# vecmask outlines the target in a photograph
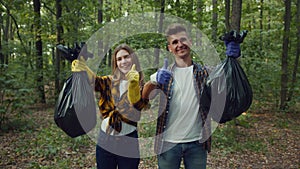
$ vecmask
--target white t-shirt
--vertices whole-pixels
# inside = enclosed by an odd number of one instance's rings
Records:
[[[202,130],[201,121],[201,116],[199,112],[199,102],[196,93],[193,80],[193,65],[185,68],[174,67],[173,72],[174,81],[173,92],[172,97],[170,103],[168,118],[166,129],[164,133],[164,141],[175,143],[181,143],[195,141],[201,139],[201,128]],[[156,80],[152,76],[151,80]]]
[[[114,130],[111,133],[111,135],[119,136],[123,136],[128,134],[134,131],[135,129],[136,131],[136,127],[131,125],[124,122],[120,122],[122,123],[122,129],[119,133]],[[120,96],[118,97],[120,97],[127,91],[128,81],[126,80],[122,80],[121,79],[119,88],[120,92]],[[101,130],[105,132],[107,127],[108,127],[109,117],[108,117],[104,119],[103,120],[101,126]]]

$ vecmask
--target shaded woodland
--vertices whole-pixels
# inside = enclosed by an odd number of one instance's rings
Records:
[[[224,42],[219,40],[219,36],[231,30],[249,30],[248,34],[241,46],[242,52],[240,62],[249,80],[253,90],[253,103],[246,115],[240,118],[239,124],[243,128],[237,127],[233,122],[220,127],[218,132],[219,136],[227,136],[237,142],[248,140],[254,137],[263,138],[249,143],[248,155],[256,159],[262,158],[273,159],[272,165],[265,165],[266,168],[299,168],[299,143],[294,141],[299,139],[299,121],[300,105],[300,73],[299,69],[300,41],[300,0],[249,0],[245,1],[239,0],[126,0],[82,0],[78,1],[68,0],[0,0],[0,137],[3,144],[0,156],[1,162],[0,167],[9,168],[23,162],[13,158],[25,159],[20,153],[26,153],[35,160],[25,168],[41,168],[41,166],[53,166],[50,160],[57,160],[55,156],[63,157],[87,158],[86,164],[83,160],[78,160],[80,164],[76,164],[77,168],[94,168],[93,144],[85,137],[74,140],[62,136],[65,142],[71,142],[59,148],[52,133],[59,135],[63,135],[55,126],[52,119],[55,102],[64,82],[71,73],[70,64],[55,47],[60,43],[73,49],[75,42],[84,42],[94,33],[116,19],[140,13],[157,12],[157,21],[161,22],[163,14],[167,14],[179,17],[191,23],[204,32],[215,47],[220,56],[224,56],[225,52]],[[141,34],[130,38],[126,41],[136,50],[148,48],[166,49],[164,39],[158,36]],[[217,159],[210,161],[209,166],[214,169],[222,159],[228,160],[229,156],[240,151],[237,147],[228,146],[222,137],[217,138],[215,144],[217,151],[213,156]],[[272,146],[278,146],[276,140],[283,137],[290,141],[292,148],[291,155],[282,156],[279,160],[291,160],[292,165],[284,164],[280,165],[280,161],[270,154],[274,153]],[[35,136],[34,145],[46,151],[19,148],[14,144],[8,144],[23,138],[30,133],[34,133],[44,138],[54,138],[46,143],[42,142]],[[110,62],[113,46],[103,43],[102,47],[108,51],[101,63],[98,74],[107,74],[111,68]],[[251,161],[244,167],[241,162],[233,160],[232,165],[221,165],[225,168],[260,168],[265,162],[253,161],[260,166],[250,166]],[[264,128],[260,134],[275,133],[264,138],[256,133],[262,127],[258,127],[260,118],[269,128]],[[150,158],[144,161],[145,168],[151,168],[151,164],[156,164],[155,159]],[[72,166],[71,163],[58,163],[55,168]],[[277,151],[277,155],[290,150],[289,144],[284,144],[286,149]],[[153,56],[159,57],[158,51],[153,49]],[[59,154],[65,148],[69,154]],[[149,76],[152,70],[145,71],[145,76]],[[33,116],[43,116],[43,111],[46,118],[42,119]],[[159,65],[160,60],[156,59],[154,64]],[[155,40],[149,42],[150,36]],[[89,147],[80,146],[87,143]],[[240,154],[248,154],[242,150]],[[44,131],[44,126],[50,130]],[[81,155],[88,152],[87,156]],[[36,128],[36,124],[42,127]],[[266,150],[262,148],[268,146]]]

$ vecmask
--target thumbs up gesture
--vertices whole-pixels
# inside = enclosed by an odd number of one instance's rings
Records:
[[[167,84],[171,78],[172,77],[172,73],[168,70],[167,71],[168,64],[168,60],[166,57],[164,60],[164,64],[162,68],[158,70],[156,78],[156,81],[160,84]]]
[[[140,99],[141,98],[139,82],[139,74],[136,70],[136,66],[137,65],[133,64],[131,69],[126,75],[126,76],[128,80],[128,93],[127,97],[128,97],[130,103],[132,104],[137,103]]]
[[[137,83],[139,80],[139,74],[136,70],[136,66],[137,65],[133,64],[130,71],[126,74],[126,77],[129,83]]]

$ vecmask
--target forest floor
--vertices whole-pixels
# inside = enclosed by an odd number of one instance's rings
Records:
[[[228,124],[220,125],[218,130],[213,135],[213,142],[212,151],[208,156],[208,168],[214,169],[216,168],[225,169],[229,169],[233,168],[238,169],[288,169],[300,169],[300,112],[294,113],[276,113],[267,111],[248,113],[247,117],[240,121],[240,125]],[[32,108],[31,114],[22,115],[22,118],[12,117],[6,128],[0,130],[0,168],[73,168],[95,168],[95,145],[93,141],[87,137],[83,136],[75,139],[72,139],[65,135],[55,124],[53,118],[53,106],[47,106],[43,105]],[[141,159],[140,169],[157,169],[155,156]]]

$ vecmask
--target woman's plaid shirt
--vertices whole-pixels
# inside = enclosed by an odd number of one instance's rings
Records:
[[[127,96],[127,91],[120,96],[119,85],[120,87],[120,81],[114,80],[113,81],[111,76],[97,76],[95,80],[95,91],[101,92],[100,93],[100,99],[98,104],[99,106],[100,112],[103,118],[105,118],[109,117],[109,126],[110,126],[107,131],[109,134],[112,130],[110,129],[113,129],[119,132],[120,132],[122,128],[121,124],[121,120],[122,121],[131,125],[136,126],[137,126],[137,123],[140,119],[141,113],[140,115],[140,110],[137,109],[132,105],[130,103]]]

